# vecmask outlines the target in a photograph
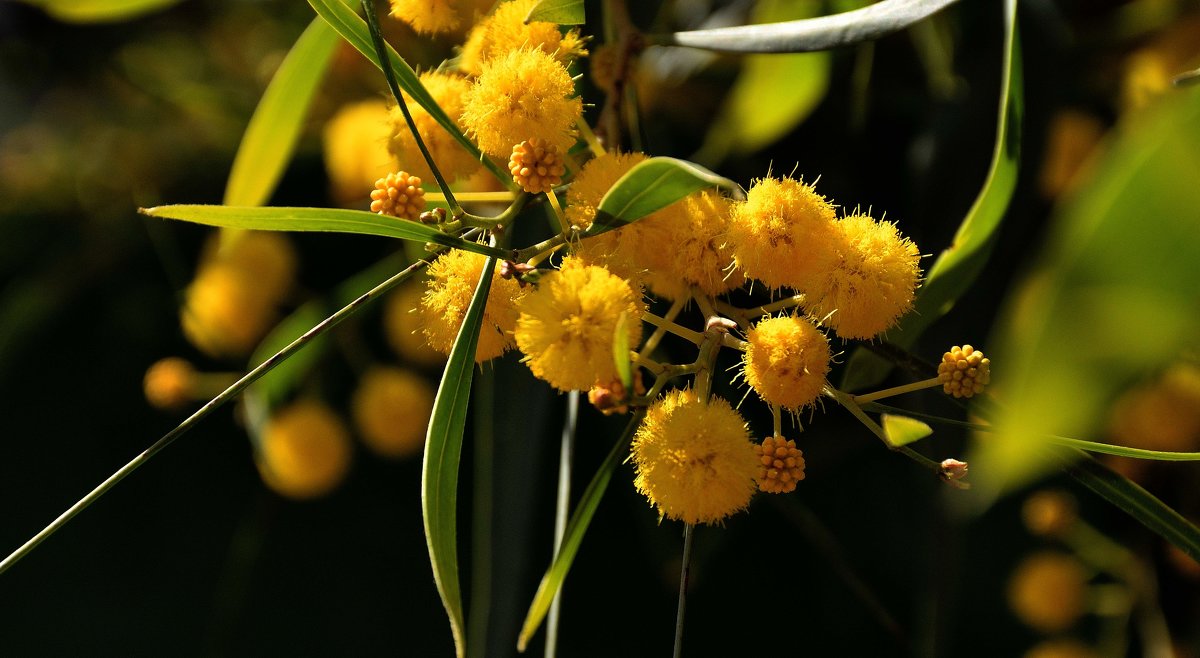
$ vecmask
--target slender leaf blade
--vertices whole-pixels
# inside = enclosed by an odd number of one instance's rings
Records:
[[[927,424],[919,420],[905,416],[885,413],[881,415],[881,424],[889,444],[897,447],[907,445],[927,437],[933,433],[933,429]]]
[[[423,86],[414,70],[388,45],[388,59],[398,86],[431,115],[434,119],[450,136],[511,189],[513,185],[512,178],[489,158],[483,156],[475,144],[468,139]],[[343,4],[341,0],[308,0],[317,14],[331,25],[335,31],[370,61],[382,70],[382,64],[375,50],[368,25],[354,10]]]
[[[462,446],[475,363],[475,355],[496,259],[488,257],[457,337],[451,350],[435,401],[428,428],[422,474],[422,511],[428,550],[436,584],[449,618],[458,658],[463,658],[467,649],[465,620],[459,578],[457,547],[457,489]]]
[[[717,187],[740,193],[741,189],[737,184],[694,163],[670,157],[652,157],[634,166],[612,186],[601,200],[594,223],[588,231],[589,236],[615,229],[642,218],[679,200],[696,191]]]
[[[584,0],[542,0],[530,10],[525,19],[525,23],[536,21],[542,21],[565,25],[580,25],[585,23]]]
[[[226,187],[224,205],[258,206],[267,202],[291,157],[309,107],[331,61],[339,37],[326,21],[316,17],[303,32],[274,75],[251,118],[236,155]]]
[[[57,20],[75,23],[103,23],[130,20],[178,4],[181,0],[24,0],[28,3],[41,8]]]
[[[371,235],[431,243],[507,259],[511,254],[504,250],[470,241],[443,233],[431,226],[359,210],[295,207],[252,207],[209,205],[168,205],[139,210],[145,215],[187,221],[204,225],[232,228],[283,231],[318,232],[333,232]]]
[[[623,433],[603,462],[581,497],[579,502],[568,523],[557,554],[540,583],[525,619],[518,641],[518,651],[523,652],[545,617],[556,594],[561,587],[577,553],[591,521],[617,466],[621,463],[635,432],[645,413],[645,408],[639,408],[631,418]]]
[[[997,133],[992,161],[982,189],[956,232],[950,246],[939,255],[918,292],[912,310],[902,318],[898,326],[887,332],[888,342],[903,348],[911,348],[924,330],[950,310],[959,297],[967,291],[981,272],[992,250],[996,236],[1014,193],[1018,174],[1024,109],[1022,59],[1016,16],[1016,0],[1008,0],[1005,7],[1006,33]],[[850,356],[840,388],[849,391],[879,385],[891,369],[891,363],[860,347]]]
[[[633,395],[633,377],[630,356],[630,349],[627,325],[629,319],[626,312],[622,312],[618,319],[613,340],[613,353],[616,369],[626,395]]]

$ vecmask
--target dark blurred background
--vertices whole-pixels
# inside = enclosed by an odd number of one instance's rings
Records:
[[[243,372],[246,358],[212,358],[191,346],[180,331],[179,310],[210,231],[139,216],[135,209],[167,203],[218,203],[245,125],[270,77],[313,13],[305,2],[190,0],[116,22],[62,21],[35,4],[0,3],[0,360],[0,398],[6,427],[0,470],[0,553],[12,550],[187,415],[153,409],[143,397],[143,375],[161,357],[182,355],[204,372]],[[349,477],[334,493],[315,501],[291,502],[262,485],[241,412],[225,409],[195,428],[0,578],[0,653],[7,655],[450,655],[453,647],[428,564],[420,515],[420,459],[388,460],[357,447]],[[1027,554],[1059,545],[1030,533],[1020,520],[1025,491],[970,519],[952,513],[952,492],[907,460],[886,451],[848,415],[833,407],[803,418],[808,477],[794,495],[758,498],[749,513],[697,531],[684,655],[1018,656],[1048,636],[1075,638],[1101,655],[1143,655],[1142,628],[1108,596],[1121,585],[1103,574],[1092,580],[1088,614],[1065,631],[1043,634],[1018,620],[1006,598],[1009,576]],[[928,27],[831,53],[827,90],[810,115],[781,140],[752,154],[708,155],[715,170],[745,185],[770,171],[820,177],[821,191],[841,204],[883,211],[929,255],[942,251],[978,192],[992,155],[1003,34],[1000,3],[968,2],[944,11]],[[1165,92],[1163,77],[1198,63],[1200,14],[1194,1],[1083,2],[1032,0],[1020,5],[1027,99],[1020,182],[994,253],[972,293],[930,329],[913,352],[934,362],[951,344],[987,345],[997,306],[1036,253],[1055,200],[1108,128]],[[512,655],[520,622],[549,558],[562,402],[510,355],[478,372],[497,381],[492,487],[476,492],[478,460],[468,433],[461,498],[464,587],[471,593],[470,562],[491,555],[487,656]],[[632,468],[618,470],[566,584],[559,656],[662,656],[671,651],[682,527],[658,519],[631,485]],[[653,49],[646,54],[638,81],[648,153],[689,158],[696,152],[739,66],[730,55],[682,64]],[[382,99],[383,82],[356,52],[342,47],[311,110],[295,157],[270,202],[275,205],[366,207],[334,191],[321,133],[333,115],[355,101]],[[1179,657],[1200,655],[1198,567],[1175,558],[1155,535],[1068,481],[1050,481],[1076,498],[1080,519],[1127,547],[1158,581],[1158,603]],[[309,234],[292,238],[301,264],[290,310],[398,249],[386,239]],[[354,348],[322,355],[313,389],[344,413],[355,376],[354,358],[391,362],[374,308],[338,331]],[[574,492],[581,491],[624,423],[583,405]],[[1200,513],[1194,465],[1158,464],[1137,474],[1146,486],[1188,515]],[[696,1],[637,6],[638,25],[679,26],[715,10],[742,17],[752,4]],[[436,66],[454,43],[420,40],[399,24],[389,27],[393,45],[418,68]],[[941,429],[920,450],[939,458],[965,453],[965,435]],[[479,493],[492,504],[490,542],[472,535],[471,501]],[[960,409],[931,393],[904,401],[913,409],[961,417]],[[742,408],[759,436],[771,428],[766,408],[749,401]],[[433,383],[438,368],[415,366]],[[528,653],[541,656],[541,634]]]

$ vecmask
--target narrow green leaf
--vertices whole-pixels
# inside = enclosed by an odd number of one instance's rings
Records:
[[[708,188],[720,187],[739,194],[742,190],[737,184],[694,163],[669,157],[652,157],[634,166],[611,187],[599,204],[595,221],[588,234],[594,235],[617,228],[642,218],[681,199],[691,193]]]
[[[1066,472],[1078,482],[1128,514],[1152,531],[1159,535],[1194,559],[1200,562],[1200,529],[1160,500],[1135,483],[1109,469],[1093,459],[1085,455],[1067,467]]]
[[[616,326],[613,342],[613,355],[618,375],[627,395],[633,395],[633,379],[630,356],[630,350],[627,326],[628,316],[626,312],[622,312],[619,317]]]
[[[398,86],[431,115],[434,119],[450,136],[511,189],[514,185],[511,176],[490,159],[482,155],[478,148],[468,139],[422,85],[415,71],[389,45],[388,58]],[[341,0],[308,0],[319,16],[329,23],[342,37],[370,61],[382,70],[382,64],[376,52],[367,23],[352,9],[343,4]]]
[[[57,20],[75,23],[102,23],[129,20],[178,4],[181,0],[25,0],[27,3],[41,8]]]
[[[726,98],[716,120],[710,126],[703,145],[695,159],[707,162],[718,162],[727,154],[745,154],[755,152],[775,142],[790,132],[807,118],[824,97],[829,85],[832,57],[827,51],[814,53],[749,55],[743,58],[741,70]],[[757,24],[810,17],[817,14],[823,3],[819,0],[758,0],[750,19]],[[780,80],[787,80],[789,84],[780,84]]]
[[[475,365],[475,354],[496,261],[495,257],[489,257],[484,265],[482,274],[448,358],[428,427],[422,474],[422,510],[428,550],[436,584],[449,618],[458,658],[464,658],[466,649],[465,622],[459,579],[457,547],[457,488],[462,444]]]
[[[291,207],[244,207],[213,205],[171,205],[140,209],[141,213],[149,216],[187,221],[210,226],[260,230],[334,232],[372,235],[431,243],[507,259],[511,254],[504,250],[470,241],[440,232],[434,227],[407,220],[402,220],[364,211],[340,209]]]
[[[910,417],[884,413],[881,417],[881,423],[888,443],[894,446],[901,446],[909,444],[931,435],[933,431],[931,427],[922,421]]]
[[[980,490],[994,497],[1054,466],[1042,457],[1043,436],[1091,436],[1103,428],[1118,395],[1129,385],[1177,361],[1193,347],[1200,332],[1200,289],[1196,285],[1196,264],[1200,262],[1200,233],[1196,229],[1196,210],[1200,205],[1200,87],[1169,93],[1158,105],[1127,116],[1106,145],[1108,150],[1094,161],[1090,176],[1054,211],[1048,243],[1024,282],[1001,308],[992,356],[994,384],[1005,389],[1004,405],[994,417],[995,439],[980,443],[971,460],[978,468]]]
[[[903,348],[911,348],[925,329],[951,309],[959,297],[967,291],[981,272],[991,252],[997,233],[1015,190],[1018,175],[1023,112],[1023,79],[1021,50],[1016,21],[1016,0],[1006,0],[1005,13],[1006,40],[1003,62],[997,134],[991,165],[982,189],[957,231],[950,246],[939,255],[918,292],[912,310],[902,318],[898,326],[886,332],[888,341]],[[891,364],[860,346],[850,357],[839,388],[850,391],[877,386],[891,369]]]
[[[526,24],[535,21],[543,21],[566,25],[580,25],[585,23],[584,0],[540,0],[530,11],[524,20]]]
[[[616,443],[583,493],[577,506],[568,523],[558,553],[540,583],[525,619],[518,641],[518,651],[523,652],[544,618],[556,594],[561,587],[577,553],[590,523],[616,468],[623,460],[633,436],[645,413],[645,408],[639,408],[632,416],[621,437]]]
[[[274,75],[250,120],[234,161],[226,188],[224,199],[226,205],[258,206],[267,202],[291,157],[312,99],[330,63],[339,37],[324,20],[317,18],[303,32]]]
[[[824,50],[875,39],[905,28],[953,4],[957,0],[884,0],[864,8],[823,17],[769,24],[720,28],[647,36],[648,42],[660,45],[684,46],[726,52],[763,53],[800,52]]]

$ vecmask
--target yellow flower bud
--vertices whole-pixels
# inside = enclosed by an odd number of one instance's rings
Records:
[[[370,207],[371,211],[383,215],[417,221],[426,204],[420,178],[403,171],[391,173],[375,182],[375,188],[370,195],[372,201]]]
[[[778,435],[764,439],[755,449],[759,462],[756,480],[760,490],[769,493],[788,493],[795,490],[797,482],[805,478],[805,462],[801,451],[797,448],[794,440],[786,440]]]
[[[976,350],[970,345],[952,347],[950,351],[945,353],[938,367],[938,379],[942,382],[944,392],[958,398],[969,398],[982,392],[990,380],[990,360],[985,357],[981,351]]]

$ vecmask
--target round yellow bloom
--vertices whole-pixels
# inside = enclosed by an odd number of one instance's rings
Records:
[[[840,234],[837,230],[834,207],[810,185],[790,178],[777,179],[765,178],[758,181],[749,189],[746,202],[737,205],[730,222],[728,240],[733,249],[735,262],[748,278],[758,279],[772,288],[790,287],[807,292],[837,263]]]
[[[222,229],[208,241],[201,259],[203,266],[215,263],[227,264],[244,272],[262,292],[264,296],[274,301],[283,300],[292,288],[298,266],[298,255],[289,237],[282,232],[268,231]]]
[[[458,250],[452,250],[437,258],[428,268],[429,278],[425,295],[422,300],[422,325],[431,347],[444,354],[449,354],[463,321],[487,259],[484,255]],[[494,273],[485,310],[475,356],[476,363],[481,363],[501,355],[512,346],[511,333],[517,321],[516,301],[524,295],[516,279],[505,279]]]
[[[826,318],[823,322],[844,338],[870,339],[894,325],[900,316],[911,309],[920,275],[918,247],[911,241],[900,235],[894,224],[876,221],[868,215],[853,215],[838,221],[836,226],[841,235],[836,264],[816,279],[814,285],[805,291],[810,295],[805,307],[816,317]]]
[[[1091,648],[1075,639],[1056,639],[1042,642],[1036,645],[1024,654],[1022,658],[1100,658],[1100,654]]]
[[[1032,628],[1048,633],[1059,632],[1071,627],[1085,612],[1087,573],[1077,559],[1062,553],[1046,551],[1031,555],[1021,562],[1011,577],[1008,586],[1008,598],[1009,604],[1016,616]]]
[[[682,203],[671,206],[681,208],[683,221],[672,227],[670,244],[674,245],[672,274],[688,285],[695,285],[703,292],[714,297],[741,286],[745,281],[743,273],[733,270],[733,251],[726,243],[732,207],[731,202],[715,191],[704,191],[687,196]]]
[[[635,486],[658,509],[660,516],[692,524],[701,523],[714,524],[745,508],[756,490],[755,477],[758,471],[759,461],[744,421],[725,399],[716,396],[708,401],[698,400],[693,390],[673,390],[651,406],[633,440],[632,455],[636,473]]]
[[[152,365],[147,371],[144,378],[144,393],[147,400],[154,407],[165,410],[178,409],[191,400],[197,372],[189,361],[178,357],[169,357],[160,360]]]
[[[609,43],[600,46],[593,51],[590,58],[590,74],[594,85],[601,91],[608,93],[612,93],[616,78],[620,55],[618,48],[615,44]]]
[[[433,388],[425,378],[409,371],[393,367],[376,367],[367,372],[362,378],[352,398],[352,417],[366,445],[375,452],[383,456],[397,458],[414,455],[422,450],[435,395]]]
[[[760,490],[769,493],[788,493],[795,490],[797,482],[805,478],[805,462],[801,451],[797,448],[794,440],[786,440],[777,435],[765,439],[755,449],[759,463],[756,481]]]
[[[535,290],[517,302],[520,313],[515,332],[516,341],[534,375],[562,391],[587,390],[598,382],[610,382],[618,378],[612,348],[616,327],[623,312],[626,316],[626,327],[630,346],[637,345],[641,335],[642,301],[627,281],[598,266],[587,265],[570,258],[565,260],[561,270],[544,275]]]
[[[452,31],[459,26],[461,19],[453,0],[390,0],[391,8],[390,15],[409,24],[417,33],[426,34],[434,34]]]
[[[1127,391],[1116,400],[1109,423],[1109,434],[1116,441],[1133,447],[1166,451],[1194,451],[1200,448],[1200,368],[1196,364],[1183,362],[1172,366],[1156,379]]]
[[[1031,495],[1024,503],[1022,509],[1022,520],[1032,534],[1044,536],[1057,536],[1062,534],[1076,521],[1076,508],[1074,499],[1065,492],[1053,490],[1044,490]]]
[[[394,131],[387,104],[380,98],[345,105],[328,121],[323,132],[323,146],[325,166],[333,193],[339,204],[348,205],[362,199],[377,179],[386,175],[395,168],[393,156],[388,152],[388,143]],[[410,171],[421,171],[413,166]]]
[[[821,393],[829,370],[830,352],[827,337],[810,321],[800,316],[784,316],[760,321],[748,334],[749,347],[744,355],[745,376],[752,389],[765,401],[795,411],[813,403]]]
[[[958,398],[969,398],[982,392],[990,380],[990,360],[970,345],[953,346],[949,352],[944,353],[942,360],[938,367],[938,378],[942,382],[944,392]]]
[[[409,282],[402,285],[387,298],[383,313],[383,318],[385,337],[392,348],[397,354],[407,360],[420,365],[437,365],[445,362],[445,355],[430,347],[421,326],[422,315],[418,312],[421,306],[424,286],[417,282]]]
[[[448,182],[469,177],[481,169],[480,163],[466,150],[422,107],[405,93],[406,106],[421,137],[442,174]],[[391,130],[387,143],[388,148],[402,168],[426,181],[434,181],[434,177],[416,142],[399,106],[393,106],[389,114]],[[460,118],[464,108],[464,100],[471,88],[471,82],[464,77],[446,72],[431,71],[420,74],[420,81],[432,98],[461,130],[464,126]]]
[[[420,178],[403,171],[391,173],[375,182],[375,189],[370,194],[372,201],[370,207],[371,211],[380,214],[410,220],[417,220],[424,209],[426,204]]]
[[[575,176],[567,194],[567,205],[565,216],[571,226],[581,231],[586,230],[594,221],[599,203],[612,186],[631,169],[648,158],[643,152],[619,153],[615,151],[609,151],[605,154],[587,161]]]
[[[514,146],[527,139],[538,138],[565,153],[574,142],[574,127],[581,117],[582,103],[574,94],[574,83],[564,66],[540,50],[519,49],[484,64],[482,72],[467,95],[462,115],[462,122],[484,152],[499,158],[508,158]]]
[[[314,400],[302,400],[275,413],[267,422],[264,428],[256,464],[264,481],[272,490],[286,497],[300,500],[319,497],[331,491],[343,481],[349,469],[352,453],[349,434],[340,418],[324,404]]]
[[[472,75],[480,75],[486,63],[519,48],[537,49],[565,64],[575,57],[587,55],[583,40],[576,29],[569,30],[564,36],[557,24],[543,21],[525,22],[525,18],[538,0],[514,0],[499,5],[493,14],[479,22],[470,34],[461,54],[459,68]]]
[[[181,324],[185,337],[202,352],[215,357],[243,356],[249,353],[272,324],[275,317],[275,300],[270,298],[266,289],[259,286],[249,273],[228,263],[218,262],[203,266],[185,293],[185,302],[180,314]]]

